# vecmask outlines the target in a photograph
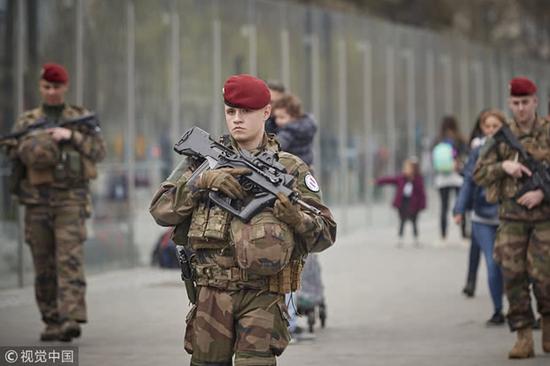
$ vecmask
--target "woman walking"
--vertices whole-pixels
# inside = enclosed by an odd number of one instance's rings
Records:
[[[479,246],[484,255],[488,274],[488,282],[493,304],[493,314],[486,325],[503,325],[505,320],[502,310],[503,287],[501,270],[492,257],[497,228],[499,223],[498,218],[498,205],[486,201],[485,194],[485,189],[475,184],[472,177],[473,171],[482,146],[478,146],[470,154],[464,172],[464,183],[460,191],[454,210],[454,221],[459,225],[463,220],[468,202],[472,202],[473,209],[472,216],[472,244]],[[485,138],[493,135],[505,122],[505,118],[499,110],[489,110],[482,113],[480,117],[480,127],[485,137],[482,141],[483,145]]]

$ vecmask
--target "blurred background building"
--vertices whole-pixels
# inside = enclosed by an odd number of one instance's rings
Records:
[[[409,155],[425,156],[438,132],[439,120],[444,114],[456,115],[466,133],[480,110],[490,106],[505,109],[508,81],[513,75],[524,74],[539,83],[539,98],[545,102],[550,94],[549,15],[545,1],[474,1],[454,2],[449,0],[319,1],[211,0],[0,0],[0,133],[9,132],[19,112],[39,104],[38,85],[40,66],[49,61],[65,64],[71,75],[69,102],[84,105],[98,113],[108,145],[108,158],[100,167],[100,178],[93,183],[95,211],[85,249],[88,269],[93,272],[147,263],[154,243],[162,229],[156,226],[147,211],[151,196],[179,158],[171,150],[179,135],[195,124],[217,136],[224,132],[222,90],[223,81],[233,73],[250,73],[267,80],[278,79],[299,96],[321,126],[316,141],[316,172],[320,179],[325,200],[336,210],[340,234],[371,222],[376,196],[371,182],[374,176],[399,170],[402,160]],[[6,189],[7,163],[0,161],[0,287],[11,287],[31,282],[31,262],[19,235],[18,212]]]

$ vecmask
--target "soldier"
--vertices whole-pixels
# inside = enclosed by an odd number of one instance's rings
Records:
[[[105,146],[98,127],[94,128],[84,125],[72,125],[66,128],[54,125],[91,113],[84,108],[65,103],[65,96],[69,86],[69,75],[63,66],[49,63],[43,66],[39,87],[42,103],[39,107],[25,112],[18,118],[12,131],[17,132],[46,119],[55,127],[34,130],[15,141],[8,152],[10,158],[21,170],[18,181],[12,183],[13,191],[19,202],[25,206],[25,240],[29,244],[34,264],[36,300],[46,327],[39,337],[43,341],[70,341],[81,334],[80,324],[87,321],[85,294],[86,283],[83,270],[83,243],[86,238],[85,219],[91,216],[89,180],[96,178],[97,173],[95,164],[105,157]]]
[[[538,309],[543,319],[543,350],[550,353],[550,197],[544,197],[542,190],[538,189],[527,192],[520,197],[516,197],[518,191],[522,186],[522,179],[531,175],[531,171],[525,166],[517,151],[504,142],[495,143],[488,141],[474,172],[474,178],[477,183],[486,187],[488,201],[500,201],[499,216],[501,223],[497,233],[494,254],[495,259],[502,267],[505,290],[509,303],[508,322],[512,331],[517,331],[517,342],[509,353],[509,358],[525,358],[534,357],[534,345],[532,334],[534,316],[531,309],[529,283],[532,281]],[[538,160],[550,161],[550,122],[538,117],[536,113],[537,104],[536,85],[529,79],[518,77],[510,81],[510,95],[508,103],[513,115],[513,120],[507,123],[510,129],[528,153]]]
[[[182,163],[161,186],[153,199],[150,210],[157,223],[163,226],[176,226],[176,234],[183,228],[183,237],[174,236],[176,242],[185,243],[195,251],[193,264],[198,290],[198,300],[188,314],[185,338],[185,350],[192,355],[191,365],[230,365],[235,354],[235,365],[276,365],[275,357],[283,352],[289,341],[287,310],[284,301],[284,294],[296,290],[305,254],[322,251],[334,243],[336,232],[336,225],[328,208],[321,203],[318,185],[305,164],[293,155],[280,151],[276,141],[265,133],[264,126],[271,111],[269,90],[264,82],[250,75],[233,75],[225,83],[223,91],[226,122],[230,135],[220,139],[227,147],[236,150],[246,150],[254,154],[264,151],[278,152],[279,161],[296,179],[295,189],[305,201],[321,210],[320,215],[302,209],[280,194],[273,207],[264,210],[245,223],[210,202],[208,192],[218,191],[231,198],[246,199],[248,194],[239,183],[238,176],[248,173],[246,169],[222,168],[203,172],[197,179],[188,180],[200,162],[192,162],[186,169]]]

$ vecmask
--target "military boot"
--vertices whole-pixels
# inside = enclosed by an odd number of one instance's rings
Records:
[[[60,329],[60,333],[59,340],[65,342],[71,342],[73,338],[78,338],[81,334],[81,330],[80,326],[76,321],[72,320],[70,320],[63,322]]]
[[[542,320],[542,336],[543,348],[544,352],[549,353],[550,353],[550,316],[544,316]]]
[[[534,357],[534,344],[532,334],[532,328],[525,328],[517,331],[517,340],[513,348],[509,353],[508,357],[511,359],[522,359]]]
[[[52,324],[46,324],[46,326],[44,330],[40,335],[40,340],[43,341],[54,341],[59,339],[60,333],[60,327],[58,324],[54,323]]]

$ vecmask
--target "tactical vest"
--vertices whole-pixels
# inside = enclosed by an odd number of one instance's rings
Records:
[[[303,267],[304,257],[295,255],[295,235],[288,225],[275,218],[270,207],[266,209],[246,223],[214,204],[209,199],[205,192],[193,212],[190,222],[179,224],[174,231],[173,239],[176,244],[187,245],[196,252],[194,267],[197,285],[210,286],[230,290],[245,288],[261,289],[282,294],[298,290],[301,271]]]
[[[42,204],[61,205],[69,201],[76,203],[89,204],[90,200],[89,194],[88,181],[97,177],[97,171],[95,163],[82,155],[73,145],[71,141],[56,144],[57,150],[51,148],[51,142],[44,138],[45,131],[36,131],[22,138],[19,144],[19,155],[26,171],[19,176],[19,182],[12,182],[20,188],[16,191],[22,204]],[[43,118],[44,114],[41,108],[36,108],[21,115],[17,122],[14,131],[21,130]],[[78,117],[88,113],[84,108],[67,105],[63,111],[63,118],[69,119]],[[70,129],[85,133],[86,126],[72,126]],[[55,161],[50,160],[55,156]],[[43,164],[46,159],[48,164]]]

